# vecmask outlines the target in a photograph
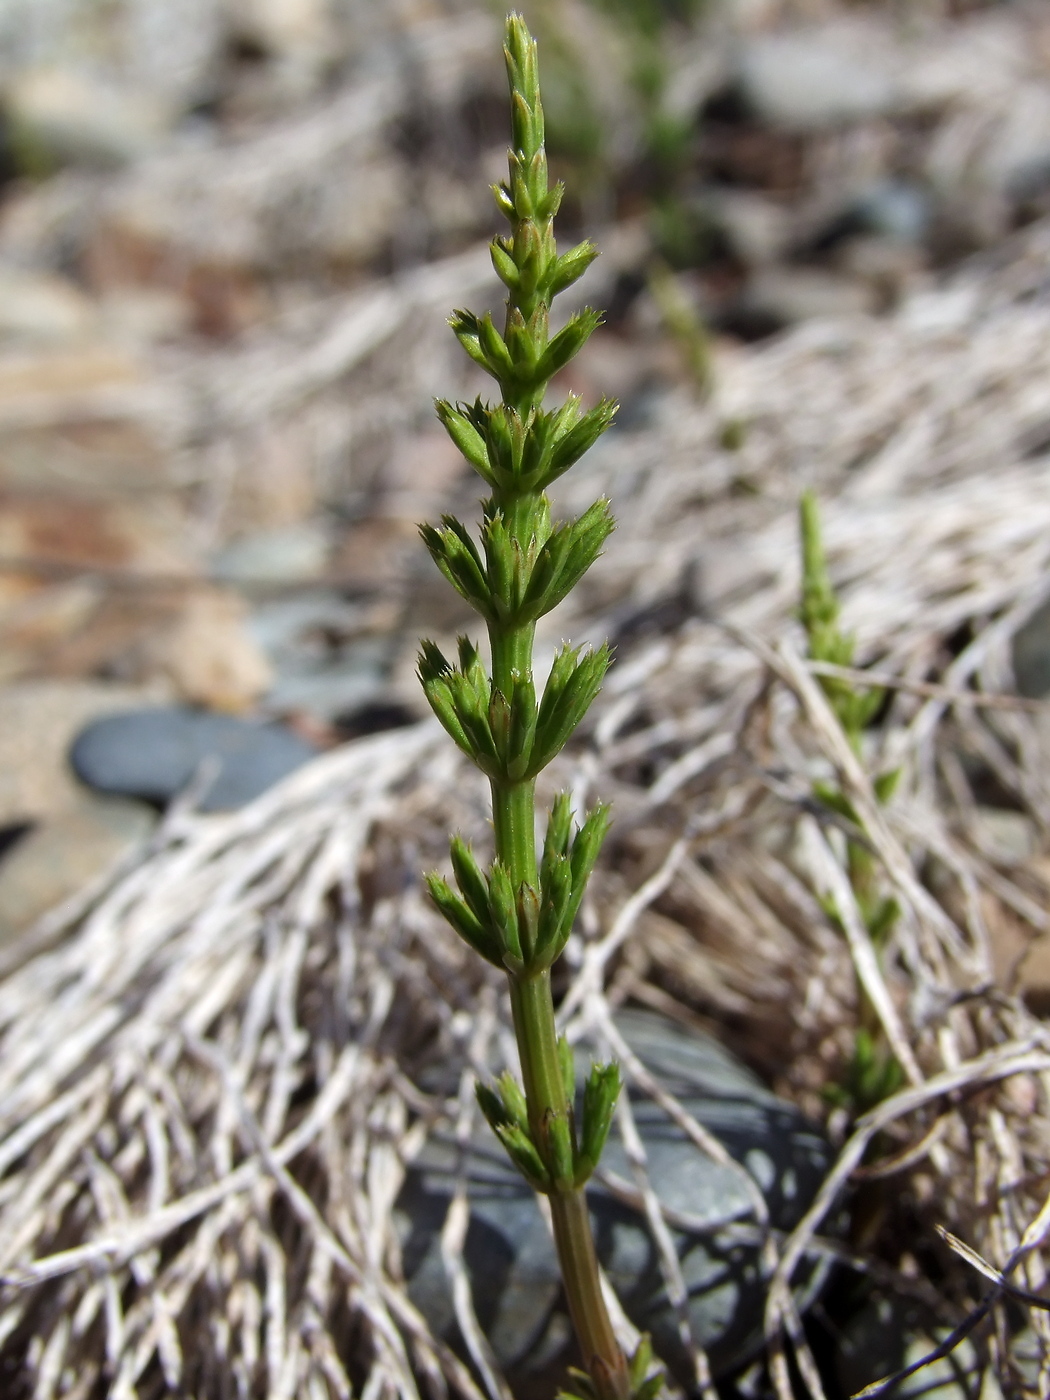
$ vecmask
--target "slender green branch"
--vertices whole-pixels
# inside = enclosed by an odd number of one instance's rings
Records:
[[[479,539],[452,516],[420,532],[440,571],[481,616],[489,634],[491,674],[472,641],[461,637],[456,665],[424,641],[418,671],[430,704],[452,738],[490,780],[495,850],[491,866],[484,872],[466,843],[454,838],[450,852],[458,889],[436,874],[427,877],[434,902],[462,938],[507,975],[524,1092],[508,1073],[494,1086],[480,1086],[478,1101],[513,1162],[535,1189],[548,1195],[566,1294],[586,1370],[575,1379],[584,1400],[652,1400],[663,1382],[646,1343],[629,1363],[617,1343],[604,1300],[583,1189],[601,1154],[621,1084],[615,1065],[594,1066],[586,1085],[579,1132],[574,1115],[575,1085],[571,1052],[556,1032],[549,969],[565,947],[609,823],[601,803],[576,827],[567,793],[554,801],[539,861],[536,849],[535,777],[563,747],[599,691],[610,657],[606,646],[587,654],[566,646],[556,657],[541,697],[537,697],[532,671],[536,620],[559,604],[596,559],[613,525],[606,501],[599,501],[575,520],[554,525],[545,489],[584,453],[611,421],[616,405],[604,400],[586,413],[573,395],[551,412],[541,407],[549,380],[578,352],[601,318],[585,308],[552,335],[549,314],[552,298],[579,278],[597,253],[587,241],[559,255],[552,227],[563,189],[549,186],[535,44],[518,15],[507,21],[505,52],[510,89],[513,137],[507,181],[494,190],[511,230],[491,244],[493,266],[508,290],[502,334],[490,316],[457,310],[450,323],[467,354],[498,382],[501,403],[437,404],[438,415],[455,444],[488,485]]]
[[[817,497],[807,490],[800,499],[800,539],[802,562],[802,584],[799,614],[807,635],[809,656],[814,660],[852,667],[856,641],[839,627],[840,604],[827,567]],[[828,1097],[851,1108],[857,1116],[890,1096],[903,1082],[903,1071],[883,1035],[878,1015],[858,980],[860,1024],[855,1037],[854,1052],[840,1085],[829,1086]],[[878,863],[865,841],[846,838],[846,868],[861,916],[877,951],[886,942],[900,913],[895,896],[884,894]],[[876,686],[864,687],[834,675],[817,677],[852,749],[861,756],[864,731],[873,723],[884,701],[884,691]],[[815,796],[846,821],[860,826],[850,798],[835,783],[815,783]],[[900,777],[899,768],[874,776],[873,787],[877,801],[888,802]],[[839,923],[833,902],[829,901],[825,909],[833,923]]]

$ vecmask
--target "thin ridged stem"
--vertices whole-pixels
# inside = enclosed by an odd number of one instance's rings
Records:
[[[535,885],[537,879],[535,845],[535,780],[510,783],[494,780],[491,783],[495,853],[507,868],[515,888],[523,883]]]
[[[516,888],[523,883],[535,886],[537,879],[535,844],[535,819],[534,780],[513,782],[493,778],[491,787],[496,856],[506,867]],[[534,625],[507,630],[494,624],[489,630],[492,659],[492,679],[494,687],[507,695],[512,691],[514,674],[524,675],[531,671]]]
[[[601,1290],[598,1263],[584,1189],[571,1186],[549,1192],[554,1237],[568,1306],[585,1366],[602,1400],[627,1400],[631,1391],[628,1365],[616,1339]],[[562,1079],[549,974],[549,969],[534,977],[510,977],[511,1004],[533,1139],[543,1150],[549,1146],[552,1119],[571,1119],[572,1112]]]
[[[492,662],[492,684],[506,695],[510,694],[513,687],[513,672],[523,676],[531,672],[535,624],[517,628],[505,628],[497,623],[490,626],[489,633]]]

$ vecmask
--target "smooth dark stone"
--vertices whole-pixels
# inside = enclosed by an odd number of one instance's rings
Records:
[[[570,1337],[552,1243],[531,1192],[510,1165],[486,1125],[481,1123],[468,1152],[471,1216],[464,1253],[480,1321],[517,1394],[539,1393],[568,1357]],[[834,1155],[822,1135],[793,1106],[776,1097],[720,1045],[648,1012],[628,1011],[617,1015],[619,1030],[645,1065],[751,1174],[763,1192],[774,1229],[790,1229],[805,1212]],[[696,1233],[675,1229],[673,1235],[689,1294],[688,1314],[693,1338],[707,1349],[715,1374],[726,1374],[760,1347],[765,1294],[755,1235]],[[643,1216],[594,1181],[587,1192],[600,1257],[634,1325],[651,1333],[658,1353],[687,1386],[690,1368],[665,1291],[656,1246]],[[457,1330],[438,1237],[455,1184],[456,1146],[449,1138],[432,1140],[410,1170],[396,1209],[411,1297],[436,1332],[457,1345]],[[746,1189],[734,1170],[717,1165],[694,1145],[656,1104],[632,1092],[631,1102],[647,1154],[649,1178],[664,1206],[711,1223],[751,1225]],[[633,1181],[615,1125],[601,1163],[604,1170]],[[818,1289],[823,1274],[816,1270],[800,1284],[800,1305],[807,1306]],[[580,1084],[591,1058],[576,1057]]]
[[[210,761],[218,767],[199,804],[200,811],[232,810],[246,804],[317,754],[315,746],[283,727],[182,707],[161,707],[112,715],[93,722],[78,735],[70,750],[70,763],[79,780],[101,793],[135,797],[163,805],[183,790]]]
[[[1017,691],[1021,696],[1038,699],[1050,694],[1050,601],[1038,608],[1012,638],[1012,659]]]
[[[396,700],[377,700],[356,707],[335,717],[333,723],[342,738],[349,740],[412,725],[419,720],[421,713]]]

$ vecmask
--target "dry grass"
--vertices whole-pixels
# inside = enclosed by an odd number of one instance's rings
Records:
[[[553,778],[614,799],[618,823],[570,958],[562,1015],[572,1036],[617,1042],[608,1010],[628,997],[716,1027],[813,1113],[827,1113],[819,1092],[850,1055],[861,982],[908,1077],[905,1088],[842,1133],[841,1156],[818,1199],[788,1240],[767,1240],[771,1377],[786,1399],[790,1350],[818,1393],[787,1282],[877,1141],[879,1169],[914,1228],[887,1261],[905,1270],[938,1255],[941,1298],[957,1321],[973,1303],[975,1271],[946,1252],[934,1229],[943,1225],[1024,1289],[1043,1289],[1050,1112],[1050,1035],[994,974],[990,949],[1002,921],[1033,937],[1047,932],[1045,865],[1004,861],[986,842],[973,789],[977,768],[1029,816],[1041,848],[1048,836],[1044,708],[977,699],[1010,689],[1010,636],[1050,592],[1048,460],[1030,447],[1050,414],[1050,230],[1038,228],[1000,266],[978,268],[887,322],[813,327],[723,365],[715,401],[701,408],[671,393],[647,430],[612,436],[574,491],[609,490],[623,524],[566,631],[619,638],[619,661],[585,739]],[[501,982],[470,959],[420,897],[419,869],[441,861],[450,825],[485,842],[485,790],[432,723],[337,749],[238,814],[203,819],[184,803],[128,868],[38,929],[9,959],[0,992],[0,1369],[5,1396],[308,1396],[505,1393],[472,1320],[460,1262],[462,1200],[445,1229],[450,1286],[479,1364],[475,1376],[430,1333],[405,1296],[390,1212],[406,1167],[440,1117],[469,1127],[470,1100],[434,1101],[417,1088],[417,1068],[437,1056],[469,1073],[506,1046]],[[798,647],[793,506],[804,483],[824,496],[830,558],[863,659],[899,684],[866,766],[851,754]],[[811,797],[814,776],[836,774],[903,913],[882,959],[873,951],[842,868],[840,825]],[[1007,1394],[1046,1394],[1050,1385],[1050,1318],[1033,1308],[1039,1375],[1013,1368],[1011,1322],[997,1285],[980,1352]],[[888,810],[874,800],[867,770],[902,763],[903,788]],[[703,1147],[719,1151],[666,1095],[661,1100]],[[718,445],[728,419],[746,425],[738,452]],[[845,938],[821,909],[833,900]]]

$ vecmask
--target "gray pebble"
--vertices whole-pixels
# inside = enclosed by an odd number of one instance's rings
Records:
[[[107,716],[89,725],[74,739],[69,758],[78,779],[101,793],[135,797],[163,805],[181,792],[209,764],[215,764],[214,775],[198,805],[202,811],[228,810],[243,806],[317,754],[315,747],[284,727],[181,707],[162,707]]]

